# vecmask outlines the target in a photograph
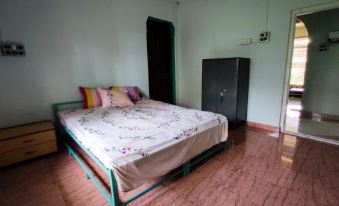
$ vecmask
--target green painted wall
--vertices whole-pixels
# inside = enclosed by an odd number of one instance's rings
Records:
[[[0,127],[51,118],[50,105],[55,102],[74,100],[81,98],[77,89],[78,85],[99,86],[136,84],[147,94],[148,88],[146,35],[146,21],[149,16],[171,21],[176,25],[177,49],[176,58],[177,100],[179,104],[199,109],[201,105],[201,59],[206,58],[240,56],[252,58],[248,114],[248,120],[278,126],[279,122],[287,51],[288,34],[291,10],[322,3],[329,0],[270,0],[268,30],[272,32],[271,42],[267,44],[255,44],[248,46],[238,46],[240,37],[257,37],[260,32],[266,29],[266,0],[181,0],[178,8],[173,0],[67,0],[0,0],[0,28],[4,39],[22,41],[26,46],[28,57],[0,57]]]
[[[178,10],[179,60],[178,65],[179,103],[183,105],[199,109],[201,108],[201,71],[202,65],[201,60],[205,58],[226,57],[242,56],[251,58],[251,68],[248,113],[248,120],[275,126],[279,126],[282,97],[288,44],[290,18],[292,10],[327,2],[327,0],[270,0],[268,28],[272,35],[270,43],[260,44],[254,44],[247,46],[239,46],[239,41],[240,37],[257,37],[260,33],[266,29],[266,6],[267,0],[184,0],[180,2]]]
[[[331,46],[328,51],[319,52],[319,46],[327,42],[328,33],[332,31],[339,31],[339,9],[332,10],[301,16],[300,18],[305,24],[308,30],[311,41],[308,48],[308,60],[306,68],[305,83],[305,92],[302,99],[303,109],[309,111],[326,114],[339,115],[339,94],[338,90],[339,86],[339,44]]]
[[[26,47],[27,57],[0,57],[0,128],[45,119],[52,119],[51,103],[81,99],[78,90],[78,85],[95,86],[124,85],[138,85],[144,93],[148,93],[148,73],[146,39],[146,21],[149,15],[175,23],[177,4],[173,1],[161,0],[45,0],[0,0],[0,28],[4,40],[15,40],[23,42]]]

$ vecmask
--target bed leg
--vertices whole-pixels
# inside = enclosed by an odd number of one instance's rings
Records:
[[[72,150],[68,147],[66,142],[64,142],[66,146],[68,153],[71,157],[73,157],[73,153]]]
[[[114,174],[112,170],[109,170],[110,189],[111,191],[111,203],[109,203],[113,206],[119,206],[121,203],[119,198],[119,194],[116,180],[114,176]]]
[[[230,141],[226,141],[223,146],[223,151],[225,151],[229,148],[231,144]]]
[[[187,161],[187,162],[183,164],[183,174],[184,176],[188,176],[190,172],[190,161]]]

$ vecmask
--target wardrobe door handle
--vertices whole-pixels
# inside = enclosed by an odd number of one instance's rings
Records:
[[[224,93],[222,92],[220,92],[219,97],[219,101],[222,102],[224,97]]]

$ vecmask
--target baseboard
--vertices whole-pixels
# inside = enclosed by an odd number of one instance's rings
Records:
[[[339,122],[339,116],[337,115],[323,114],[325,113],[312,112],[304,110],[302,110],[300,111],[301,115],[300,117],[306,119],[312,119],[314,121],[318,121],[320,122],[325,121],[337,123]]]
[[[273,132],[280,132],[280,128],[278,127],[277,127],[270,125],[260,123],[248,121],[246,121],[246,125],[249,127],[257,128],[267,130]]]

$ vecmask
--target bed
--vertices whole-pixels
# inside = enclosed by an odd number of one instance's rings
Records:
[[[61,126],[68,134],[110,177],[111,189],[111,194],[104,193],[104,188],[100,187],[98,181],[69,145],[66,145],[70,152],[80,164],[88,176],[104,195],[111,205],[125,205],[162,183],[158,183],[122,203],[119,199],[119,191],[129,191],[141,185],[147,181],[170,173],[174,168],[183,168],[171,175],[188,174],[191,165],[201,160],[201,158],[191,160],[204,152],[208,155],[220,148],[225,148],[228,132],[228,125],[226,117],[218,114],[185,108],[144,98],[133,106],[120,108],[104,108],[100,107],[88,109],[67,109],[59,111],[59,107],[68,103],[55,104],[54,109]]]

